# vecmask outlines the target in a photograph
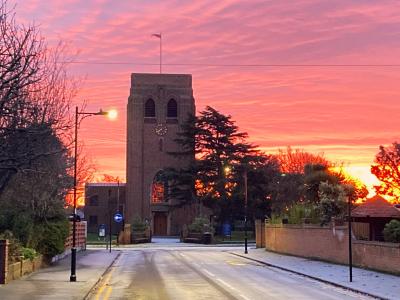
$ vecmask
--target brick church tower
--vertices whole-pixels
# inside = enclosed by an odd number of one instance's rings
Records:
[[[127,109],[127,166],[126,201],[125,220],[129,224],[134,216],[138,216],[143,220],[147,219],[151,224],[153,235],[176,235],[180,232],[182,225],[190,223],[194,215],[194,210],[186,207],[177,208],[175,201],[168,196],[168,183],[164,181],[162,174],[165,168],[182,166],[188,162],[174,157],[167,152],[178,151],[178,146],[174,141],[181,124],[187,119],[188,115],[195,113],[195,105],[193,95],[191,75],[181,74],[147,74],[133,73],[131,77],[131,86]]]

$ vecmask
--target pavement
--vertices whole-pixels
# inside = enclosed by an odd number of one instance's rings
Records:
[[[400,276],[397,276],[379,272],[353,267],[353,281],[349,283],[349,266],[341,265],[319,261],[276,253],[267,251],[264,249],[256,249],[252,247],[248,249],[248,254],[244,254],[243,249],[230,251],[229,252],[238,256],[261,263],[271,267],[275,267],[279,269],[296,273],[323,282],[344,288],[380,299],[400,299]]]
[[[120,253],[119,251],[114,251],[110,253],[105,250],[85,250],[87,251],[78,252],[77,257],[77,271],[76,269],[77,282],[69,282],[70,272],[70,255],[48,267],[23,277],[21,279],[12,281],[5,285],[0,285],[0,300],[34,300],[38,299],[55,300],[65,299],[68,300],[83,299],[102,277],[102,276]]]

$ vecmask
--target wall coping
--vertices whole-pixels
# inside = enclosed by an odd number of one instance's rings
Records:
[[[353,243],[356,244],[364,244],[370,246],[375,246],[391,248],[400,248],[400,243],[393,243],[387,242],[373,241],[357,240],[353,240]]]
[[[343,230],[349,228],[346,226],[341,225],[339,226],[323,226],[312,224],[266,224],[264,225],[268,228],[276,228],[295,229],[315,229],[332,230],[332,228],[335,228],[337,230]]]

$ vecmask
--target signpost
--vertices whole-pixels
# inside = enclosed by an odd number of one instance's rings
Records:
[[[117,212],[114,216],[114,221],[117,223],[121,223],[123,221],[123,217],[122,214],[118,213]]]
[[[106,234],[106,228],[105,224],[101,224],[100,223],[99,228],[98,234],[99,238],[105,238]]]

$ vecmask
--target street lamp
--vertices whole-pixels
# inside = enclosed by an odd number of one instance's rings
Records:
[[[244,238],[245,246],[245,250],[244,254],[248,254],[248,244],[247,225],[247,220],[248,200],[248,188],[247,171],[246,166],[243,171],[244,187],[244,232],[245,236]],[[230,166],[226,166],[224,169],[225,174],[227,175],[231,172],[231,168]]]
[[[105,111],[99,110],[99,112],[92,113],[84,112],[78,112],[78,106],[76,106],[75,113],[75,125],[74,160],[74,179],[73,214],[73,233],[71,255],[71,269],[70,282],[76,282],[76,236],[77,202],[77,149],[78,127],[78,118],[80,114],[87,117],[95,115],[103,115],[107,116],[111,119],[115,119],[117,116],[117,111],[115,110]]]
[[[248,254],[248,250],[247,248],[248,244],[247,227],[247,215],[248,197],[247,178],[247,171],[245,168],[244,173],[244,190],[245,210],[244,223],[245,239],[245,254]]]

